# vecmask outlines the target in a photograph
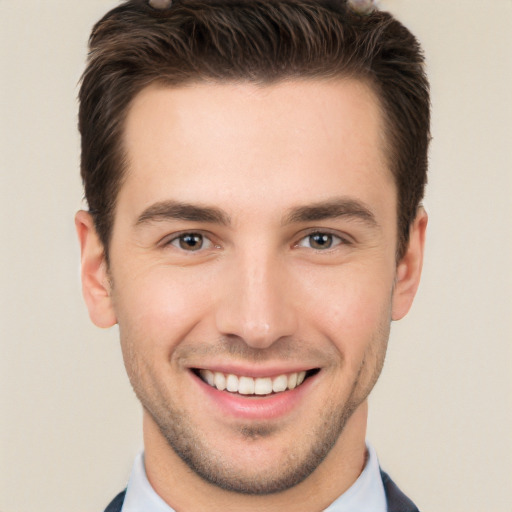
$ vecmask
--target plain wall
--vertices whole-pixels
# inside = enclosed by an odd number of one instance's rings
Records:
[[[432,86],[433,128],[429,187],[425,203],[430,215],[427,251],[423,280],[415,305],[407,318],[394,324],[385,370],[370,400],[369,438],[378,451],[381,464],[425,512],[510,512],[512,508],[512,398],[512,325],[512,0],[382,0],[381,6],[397,15],[423,41]],[[117,2],[102,0],[71,2],[52,0],[25,2],[0,0],[0,413],[0,512],[100,511],[126,483],[134,456],[141,447],[141,412],[124,372],[116,328],[104,332],[91,325],[82,300],[79,281],[79,255],[72,216],[82,205],[76,111],[77,83],[86,57],[86,42],[92,23]]]

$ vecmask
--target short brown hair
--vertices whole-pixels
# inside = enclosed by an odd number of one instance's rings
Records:
[[[105,15],[94,27],[90,39],[90,54],[81,84],[79,122],[82,142],[81,171],[87,201],[107,257],[117,196],[125,173],[125,156],[122,140],[125,117],[133,99],[144,87],[156,82],[174,86],[197,81],[271,83],[290,78],[313,78],[350,77],[363,80],[371,86],[379,99],[384,116],[387,159],[397,187],[398,195],[397,215],[399,236],[396,257],[401,258],[407,245],[410,226],[416,215],[426,184],[427,154],[430,137],[430,106],[428,82],[425,75],[423,54],[416,38],[387,12],[375,11],[363,14],[353,11],[345,0],[174,0],[168,9],[154,9],[144,0],[128,0]]]

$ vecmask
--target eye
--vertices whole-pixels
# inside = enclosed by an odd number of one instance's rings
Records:
[[[300,240],[297,246],[302,247],[310,248],[316,250],[327,250],[337,246],[346,242],[338,236],[334,235],[330,233],[320,232],[316,232],[308,235]]]
[[[193,252],[212,247],[212,242],[206,237],[199,233],[192,233],[183,233],[171,240],[169,244],[184,251]]]

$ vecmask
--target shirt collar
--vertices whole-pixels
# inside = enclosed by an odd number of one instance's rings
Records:
[[[358,478],[351,487],[327,508],[324,512],[387,512],[387,506],[386,497],[377,456],[372,446],[367,443],[367,448],[368,458],[364,469]]]
[[[352,512],[356,510],[360,512],[386,512],[387,508],[385,494],[376,453],[371,445],[367,445],[368,457],[364,470],[353,485],[323,512]],[[135,460],[128,484],[122,512],[139,512],[143,510],[147,512],[176,512],[163,501],[153,489],[147,478],[144,465],[144,456],[141,452]]]
[[[144,455],[143,452],[136,457],[129,480],[125,498],[121,512],[138,512],[142,511],[149,512],[175,512],[172,508],[167,505],[153,489],[147,478],[144,463]]]

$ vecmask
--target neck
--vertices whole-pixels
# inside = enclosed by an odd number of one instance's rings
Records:
[[[157,493],[166,503],[177,511],[198,512],[209,510],[213,512],[237,511],[250,512],[255,511],[276,512],[284,510],[293,510],[297,512],[323,511],[355,482],[364,468],[366,457],[365,439],[367,416],[367,403],[363,402],[348,420],[342,433],[328,455],[312,474],[299,484],[283,492],[261,496],[247,495],[226,491],[207,482],[193,472],[181,459],[168,444],[150,415],[145,410],[144,420],[145,467],[149,482]]]

